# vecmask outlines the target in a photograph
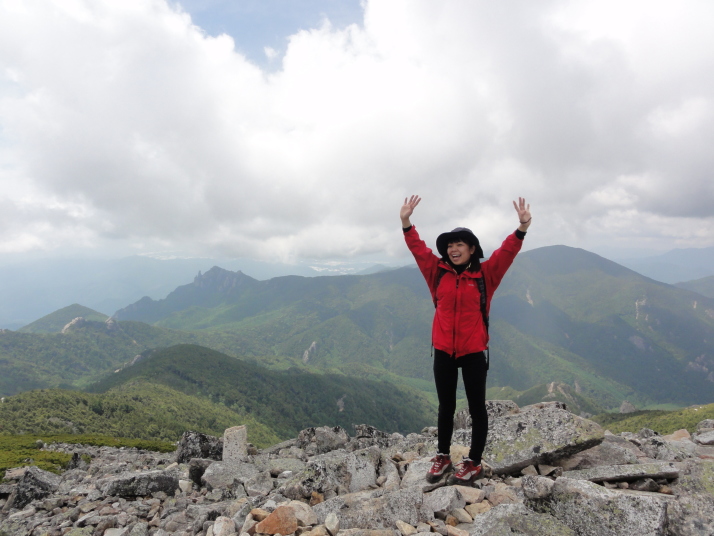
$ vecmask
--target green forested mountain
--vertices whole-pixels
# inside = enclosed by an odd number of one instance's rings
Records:
[[[64,334],[0,333],[0,365],[6,374],[0,376],[0,394],[11,394],[32,388],[63,385],[83,386],[130,362],[138,354],[179,343],[194,343],[276,368],[304,367],[372,378],[381,375],[427,390],[431,388],[430,325],[434,307],[420,272],[413,267],[358,276],[305,277],[291,276],[262,281],[215,267],[158,301],[146,298],[115,313],[118,321],[77,323]],[[714,299],[652,280],[582,249],[556,246],[521,253],[502,283],[492,304],[490,389],[504,388],[515,396],[569,396],[583,412],[617,408],[625,398],[638,406],[704,404],[714,399]],[[562,389],[546,393],[546,386],[560,384]]]
[[[571,386],[574,393],[598,407],[617,408],[624,398],[642,406],[655,403],[689,404],[714,400],[714,300],[650,279],[587,251],[557,245],[520,254],[492,302],[492,357],[489,381],[491,386],[509,386],[521,392],[557,381]],[[180,330],[194,330],[206,333],[230,333],[257,346],[257,353],[281,355],[322,367],[362,362],[407,377],[431,379],[429,343],[433,306],[419,271],[412,267],[369,275],[309,278],[285,277],[262,282],[215,268],[160,301],[145,299],[117,313],[118,318],[155,320],[155,325]]]
[[[714,276],[709,276],[700,279],[678,283],[674,286],[701,294],[702,295],[710,298],[714,298]]]
[[[367,423],[386,431],[413,432],[433,423],[435,419],[434,409],[422,395],[410,388],[383,381],[376,381],[335,374],[314,374],[295,369],[279,371],[252,364],[203,347],[192,345],[178,345],[155,352],[145,359],[91,386],[90,391],[99,393],[110,392],[138,380],[165,386],[185,394],[219,403],[241,415],[250,415],[259,422],[268,423],[273,431],[283,438],[294,437],[299,430],[312,426],[339,425],[349,429],[355,424]]]
[[[60,333],[64,327],[76,318],[81,317],[85,320],[103,322],[109,318],[108,316],[78,304],[74,304],[58,310],[37,320],[17,331],[28,333]]]
[[[267,426],[257,421],[253,417],[200,397],[188,395],[160,384],[139,380],[129,382],[102,394],[96,394],[56,389],[45,389],[26,392],[6,399],[0,406],[0,434],[101,434],[121,437],[175,441],[188,429],[220,436],[226,428],[243,424],[247,425],[249,440],[258,446],[266,446],[279,442],[279,437]]]

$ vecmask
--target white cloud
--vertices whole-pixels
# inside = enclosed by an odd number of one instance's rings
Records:
[[[396,216],[403,196],[419,192],[425,199],[413,218],[427,239],[459,224],[473,228],[487,249],[497,246],[516,223],[510,200],[520,195],[531,201],[535,220],[528,244],[640,245],[644,234],[660,246],[714,244],[711,138],[714,48],[710,31],[714,9],[708,2],[495,2],[373,0],[366,3],[364,24],[336,30],[329,23],[291,36],[280,68],[265,72],[245,59],[228,36],[209,37],[176,7],[161,0],[92,1],[0,0],[0,202],[2,206],[0,252],[81,245],[258,257],[264,259],[337,258],[379,253],[404,255]],[[276,58],[275,49],[264,47],[267,58]]]

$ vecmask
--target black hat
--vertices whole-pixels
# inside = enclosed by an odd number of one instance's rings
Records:
[[[475,246],[474,256],[478,259],[484,258],[483,250],[480,246],[478,238],[473,233],[470,229],[462,227],[457,227],[451,231],[438,236],[436,242],[437,249],[442,258],[446,258],[447,254],[448,244],[461,240],[462,241],[470,246]]]

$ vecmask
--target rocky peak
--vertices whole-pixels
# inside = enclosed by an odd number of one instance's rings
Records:
[[[714,533],[714,436],[714,421],[702,421],[693,436],[683,433],[664,437],[645,429],[636,434],[611,435],[592,422],[567,412],[561,403],[543,403],[521,408],[508,401],[489,401],[490,430],[482,477],[470,486],[448,485],[446,477],[437,482],[427,482],[426,472],[436,451],[436,429],[432,427],[407,435],[385,433],[366,425],[356,426],[354,437],[338,426],[304,429],[297,437],[261,451],[248,444],[243,427],[229,429],[222,440],[193,432],[185,433],[173,455],[138,450],[54,444],[45,448],[74,454],[70,469],[59,476],[35,468],[8,471],[0,490],[0,534],[139,536],[195,535],[412,536],[420,532],[451,536],[511,534],[532,535],[689,535]],[[468,452],[469,430],[457,429],[451,455],[456,463]]]
[[[235,289],[241,289],[257,281],[253,278],[244,274],[241,270],[234,272],[223,269],[217,266],[215,266],[203,274],[199,271],[198,275],[194,279],[193,286],[201,289],[219,293],[229,293]]]

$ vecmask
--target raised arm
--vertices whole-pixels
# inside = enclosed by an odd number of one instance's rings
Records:
[[[401,208],[400,213],[401,222],[404,229],[411,227],[410,217],[414,210],[421,200],[421,198],[417,195],[413,195],[409,198],[405,198],[404,204]]]
[[[518,197],[518,203],[515,201],[513,201],[514,208],[515,208],[518,214],[520,226],[517,228],[522,232],[526,232],[531,223],[530,205],[526,203],[525,198]]]

